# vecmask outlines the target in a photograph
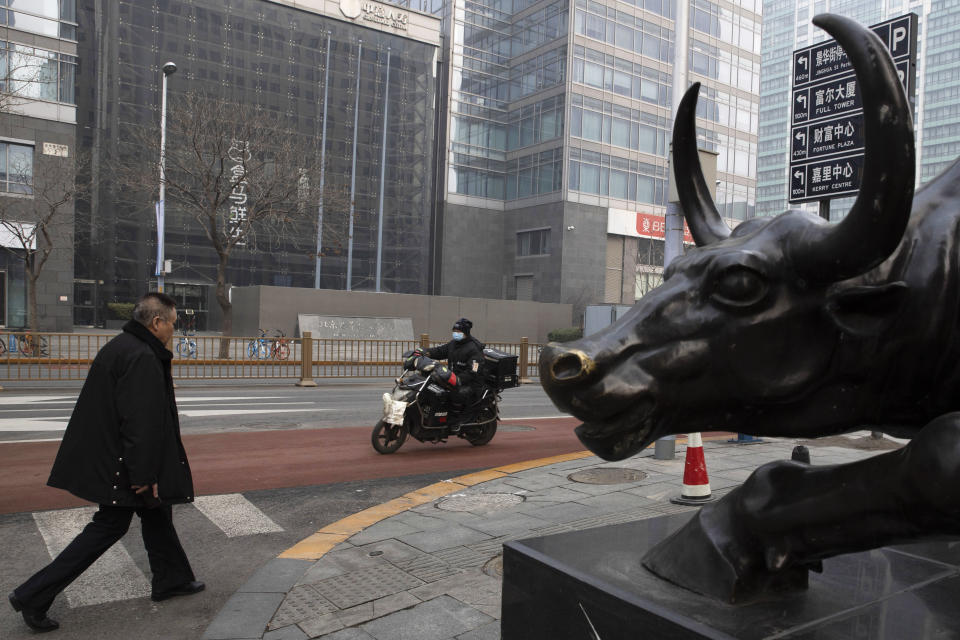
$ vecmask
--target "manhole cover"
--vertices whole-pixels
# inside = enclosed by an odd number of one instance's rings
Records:
[[[481,494],[455,494],[439,502],[436,507],[443,510],[459,512],[476,511],[492,511],[509,508],[523,502],[524,498],[520,495],[500,493],[483,493]]]
[[[536,428],[527,425],[513,424],[500,424],[498,427],[498,431],[503,432],[511,432],[532,431]]]
[[[502,578],[503,574],[503,558],[502,553],[489,560],[483,567],[482,571],[489,576],[497,578]]]
[[[568,479],[575,482],[600,485],[628,483],[640,481],[647,477],[646,473],[634,469],[611,467],[601,467],[579,471],[569,475]]]

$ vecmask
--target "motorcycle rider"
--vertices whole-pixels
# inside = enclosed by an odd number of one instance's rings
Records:
[[[434,360],[446,359],[454,374],[452,397],[454,410],[459,413],[474,402],[482,390],[482,383],[479,372],[483,359],[484,344],[470,334],[473,324],[468,318],[461,318],[452,325],[452,340],[445,345],[415,351]]]

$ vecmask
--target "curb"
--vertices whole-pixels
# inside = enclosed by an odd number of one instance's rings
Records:
[[[318,560],[335,546],[376,523],[420,505],[471,486],[506,476],[516,472],[592,456],[587,450],[570,454],[566,454],[505,465],[457,477],[432,484],[389,501],[363,510],[324,527],[278,555],[276,558],[310,560]]]
[[[468,487],[509,475],[515,472],[593,456],[588,450],[504,465],[438,482],[408,493],[387,502],[363,510],[324,527],[278,555],[278,559],[318,560],[337,545],[367,528],[385,519]],[[702,439],[708,441],[724,439],[728,436],[713,436]],[[678,436],[676,441],[679,445],[686,443],[686,437]]]
[[[594,456],[589,450],[504,465],[460,476],[426,486],[384,503],[363,510],[324,527],[283,552],[265,564],[231,596],[207,627],[201,640],[257,640],[265,637],[265,630],[288,593],[298,582],[307,570],[332,549],[352,536],[385,519],[452,493],[492,480],[508,476],[517,472]],[[286,637],[280,629],[267,635],[274,640]],[[729,434],[703,438],[704,441],[727,439]],[[676,443],[685,444],[686,438],[678,435]],[[301,633],[295,636],[298,640],[307,637]]]

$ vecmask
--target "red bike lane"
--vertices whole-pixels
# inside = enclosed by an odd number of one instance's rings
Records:
[[[447,471],[456,476],[459,472],[482,469],[585,450],[572,431],[579,422],[572,418],[509,420],[488,445],[476,447],[457,437],[442,444],[425,444],[409,438],[397,453],[386,455],[377,454],[370,444],[370,427],[346,427],[296,430],[275,430],[188,435],[183,437],[193,472],[195,487],[200,496],[395,477]],[[83,506],[89,504],[61,490],[46,487],[46,481],[60,442],[0,443],[0,514]]]

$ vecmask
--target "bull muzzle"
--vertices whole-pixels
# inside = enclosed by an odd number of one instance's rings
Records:
[[[597,368],[593,359],[584,352],[578,349],[569,349],[559,345],[551,343],[544,347],[541,353],[540,362],[541,377],[557,385],[581,384],[593,376]]]

